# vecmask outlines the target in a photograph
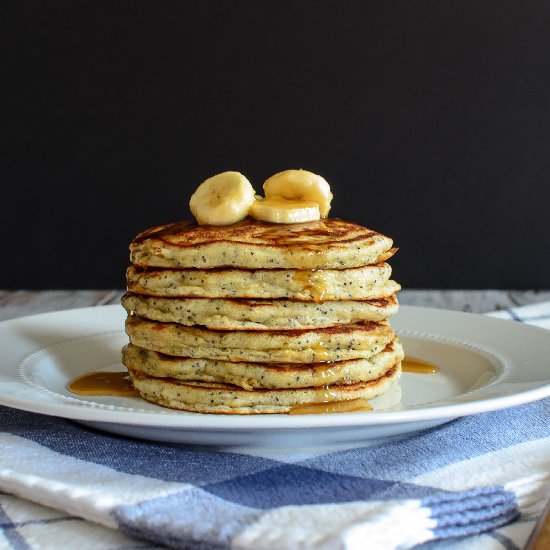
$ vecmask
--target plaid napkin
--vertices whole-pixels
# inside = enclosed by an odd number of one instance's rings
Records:
[[[491,316],[506,319],[513,320],[540,327],[550,329],[550,302],[544,302],[519,307],[501,310],[487,314]]]
[[[465,417],[413,436],[358,449],[300,454],[218,452],[122,438],[89,429],[71,421],[0,407],[0,500],[0,548],[108,548],[120,550],[132,548],[239,549],[375,549],[433,548],[457,549],[522,548],[550,492],[550,398],[505,410]],[[495,314],[527,322],[550,323],[550,302]]]

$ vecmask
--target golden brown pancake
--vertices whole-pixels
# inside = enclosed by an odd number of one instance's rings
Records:
[[[397,313],[398,303],[395,296],[379,299],[356,301],[325,301],[320,303],[303,301],[277,300],[218,299],[200,298],[171,298],[142,296],[128,292],[121,300],[122,305],[128,312],[152,320],[178,323],[188,326],[200,325],[215,330],[290,330],[320,328],[367,321],[381,321]]]
[[[195,412],[221,414],[247,414],[288,413],[293,406],[312,403],[342,401],[361,398],[370,399],[385,392],[401,376],[401,367],[399,363],[392,367],[379,378],[366,382],[347,385],[335,385],[322,388],[276,389],[278,390],[264,389],[248,391],[233,385],[217,383],[191,382],[183,382],[172,379],[151,377],[134,371],[129,371],[131,380],[144,399],[165,407]]]
[[[310,387],[316,387],[328,385],[347,385],[359,382],[365,382],[379,377],[390,368],[404,358],[401,344],[396,338],[379,353],[368,359],[361,359],[320,363],[298,364],[235,362],[198,358],[175,357],[142,348],[129,344],[122,349],[122,362],[129,370],[157,378],[173,378],[177,380],[223,383],[234,385],[247,390],[258,389],[276,389]]]
[[[128,289],[142,295],[170,297],[235,298],[260,299],[276,299],[281,298],[310,301],[341,300],[362,300],[388,297],[400,290],[400,285],[390,279],[391,271],[389,264],[382,263],[348,269],[327,270],[263,269],[223,268],[201,269],[173,269],[128,267],[126,277]]]
[[[358,267],[381,262],[389,258],[396,251],[392,248],[393,240],[379,233],[350,222],[334,218],[299,224],[277,225],[248,219],[230,226],[207,226],[188,221],[159,226],[142,232],[130,244],[130,259],[133,264],[144,267],[197,268],[202,269],[220,267],[303,269],[334,269]]]
[[[359,323],[319,329],[288,331],[247,331],[226,331],[212,330],[195,326],[190,327],[175,323],[166,323],[148,320],[135,316],[129,316],[126,322],[126,331],[132,344],[147,349],[180,357],[205,358],[238,362],[242,361],[276,363],[309,363],[323,361],[336,361],[352,359],[368,358],[380,352],[394,339],[395,335],[387,321]]]

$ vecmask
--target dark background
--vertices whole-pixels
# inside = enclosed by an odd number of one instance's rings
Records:
[[[278,1],[122,2],[2,2],[0,37],[3,55],[0,112],[2,211],[2,263],[0,288],[123,288],[130,238],[146,227],[190,217],[187,201],[199,182],[224,169],[244,172],[258,191],[266,177],[285,168],[305,168],[324,175],[335,194],[331,213],[391,235],[400,249],[393,261],[394,277],[406,288],[550,288],[549,182],[550,170],[550,3],[543,1]]]

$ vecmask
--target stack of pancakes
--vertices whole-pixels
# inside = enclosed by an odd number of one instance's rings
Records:
[[[135,387],[145,399],[166,407],[198,412],[243,414],[292,412],[304,404],[367,399],[383,393],[400,375],[403,350],[387,319],[399,309],[395,293],[401,287],[390,279],[391,269],[385,261],[395,253],[391,239],[372,230],[337,219],[328,218],[313,222],[287,225],[270,224],[249,219],[229,226],[201,226],[189,221],[152,228],[139,234],[130,245],[132,265],[127,269],[127,292],[121,300],[128,313],[126,331],[131,342],[123,350],[123,360]]]

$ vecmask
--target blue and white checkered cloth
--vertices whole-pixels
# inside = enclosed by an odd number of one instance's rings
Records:
[[[439,427],[405,438],[357,449],[292,455],[209,451],[123,438],[89,429],[71,421],[0,407],[0,548],[30,549],[91,548],[128,549],[132,548],[239,549],[406,549],[521,549],[550,494],[550,398],[513,408],[461,418]],[[550,302],[495,315],[525,321],[531,319],[550,327]]]

